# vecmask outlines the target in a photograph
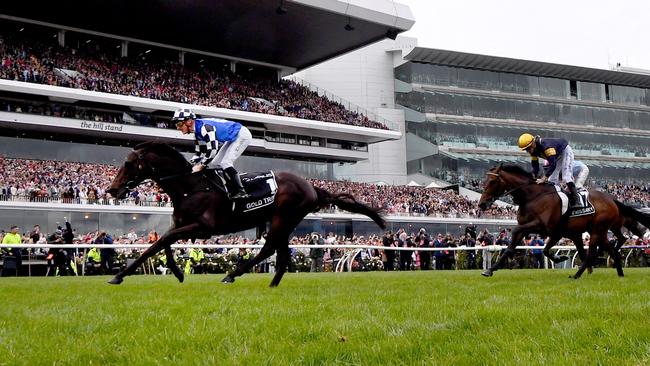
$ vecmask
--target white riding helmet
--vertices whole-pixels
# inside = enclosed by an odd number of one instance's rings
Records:
[[[177,109],[174,113],[173,118],[172,116],[172,121],[184,121],[190,119],[196,119],[196,116],[194,112],[190,109],[184,108],[180,108],[182,109]]]

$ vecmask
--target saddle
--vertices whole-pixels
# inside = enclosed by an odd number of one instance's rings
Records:
[[[241,181],[249,197],[241,200],[232,201],[232,211],[243,213],[269,206],[274,204],[277,190],[277,182],[273,171],[268,171],[264,172],[257,172],[240,174]],[[234,184],[223,171],[222,169],[204,169],[207,180],[217,188],[230,196],[230,192],[236,191]]]
[[[556,185],[555,188],[561,200],[562,211],[562,215],[568,215],[568,217],[576,217],[594,214],[595,213],[595,209],[593,205],[589,199],[589,192],[584,188],[578,188],[578,194],[581,200],[581,207],[573,208],[569,210],[569,205],[568,192],[562,191],[560,187]]]

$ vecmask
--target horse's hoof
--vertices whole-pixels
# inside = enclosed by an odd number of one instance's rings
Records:
[[[178,273],[180,274],[175,274],[175,277],[178,279],[179,283],[183,283],[184,281],[184,274],[182,273]]]
[[[106,283],[117,285],[121,284],[123,281],[124,280],[120,277],[116,277],[118,276],[114,277]]]
[[[235,282],[235,279],[228,275],[221,280],[221,283],[227,284]]]
[[[577,279],[576,280],[580,278],[580,276],[578,275],[572,275],[574,276],[569,276],[569,278],[573,279]]]
[[[569,257],[565,255],[564,255],[557,257],[557,262],[554,263],[558,263],[563,262],[569,259]]]
[[[493,275],[493,271],[489,269],[487,270],[485,270],[480,274],[486,277],[491,277]]]
[[[587,270],[588,274],[592,274],[593,272],[593,268],[591,267],[590,266]]]
[[[271,282],[269,286],[271,288],[276,288],[279,284],[272,282]]]

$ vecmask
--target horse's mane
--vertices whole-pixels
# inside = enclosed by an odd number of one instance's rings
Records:
[[[176,160],[184,165],[188,165],[188,163],[184,156],[178,151],[170,145],[157,141],[148,141],[139,144],[134,147],[134,150],[145,150],[156,153],[157,155],[162,156]]]
[[[516,165],[503,165],[502,167],[501,165],[501,170],[506,172],[524,176],[528,178],[533,179],[532,173],[528,171],[520,166]]]

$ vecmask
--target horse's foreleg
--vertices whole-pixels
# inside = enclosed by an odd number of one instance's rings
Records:
[[[164,248],[167,261],[167,268],[169,268],[177,279],[181,284],[184,280],[184,274],[179,268],[174,258],[173,251],[170,244],[164,246]]]
[[[158,252],[165,246],[170,245],[180,239],[183,239],[190,236],[192,232],[196,231],[201,227],[199,223],[193,224],[170,230],[162,236],[153,244],[139,257],[130,265],[122,271],[117,274],[114,278],[107,282],[111,284],[119,284],[123,282],[123,278],[134,273],[137,268],[149,258],[156,254]]]
[[[488,277],[493,275],[493,272],[501,268],[505,265],[506,260],[513,257],[515,253],[515,249],[524,236],[529,233],[535,228],[537,227],[537,221],[532,222],[527,224],[517,226],[513,229],[512,240],[506,249],[500,256],[497,262],[490,268],[482,272],[482,275]]]
[[[559,240],[559,238],[555,238],[549,237],[546,241],[545,246],[543,250],[543,254],[550,260],[554,263],[559,263],[567,260],[570,258],[567,256],[562,256],[552,255],[550,251],[557,243]]]

